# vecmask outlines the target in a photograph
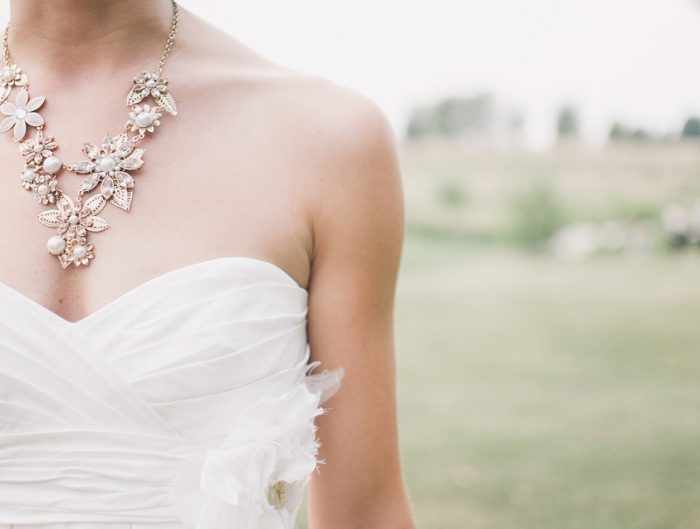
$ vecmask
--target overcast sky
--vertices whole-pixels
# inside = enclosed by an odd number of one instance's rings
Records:
[[[585,136],[599,141],[606,136],[611,119],[620,119],[664,133],[679,129],[687,115],[700,112],[700,2],[694,0],[328,0],[181,0],[182,4],[275,61],[331,79],[365,93],[383,107],[401,134],[411,106],[447,95],[491,91],[498,95],[506,108],[519,108],[524,113],[529,144],[544,147],[552,139],[554,115],[559,105],[571,101],[581,108]]]
[[[529,142],[537,147],[551,140],[553,115],[560,103],[572,101],[581,108],[586,136],[596,140],[605,136],[611,119],[621,119],[665,132],[679,128],[688,113],[700,113],[700,3],[693,0],[352,0],[254,0],[182,0],[184,4],[274,60],[328,78],[366,93],[384,108],[398,129],[402,129],[411,105],[445,95],[491,90],[502,98],[507,106],[521,107],[526,117]]]

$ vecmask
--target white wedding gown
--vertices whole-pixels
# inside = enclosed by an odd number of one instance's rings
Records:
[[[309,477],[320,468],[319,445],[314,417],[329,410],[321,406],[340,386],[344,368],[313,373],[319,362],[310,363],[306,328],[308,294],[290,275],[272,263],[249,257],[224,257],[196,263],[167,273],[139,286],[78,322],[68,321],[0,282],[0,529],[289,529],[293,526]]]

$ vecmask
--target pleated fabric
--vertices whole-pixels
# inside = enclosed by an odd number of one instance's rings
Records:
[[[319,467],[316,416],[329,411],[321,405],[339,389],[344,372],[342,368],[315,373],[320,362],[311,362],[307,336],[308,292],[283,270],[270,262],[244,257],[225,257],[193,264],[162,275],[142,285],[78,322],[69,322],[0,282],[0,529],[146,529],[292,529],[309,478]]]

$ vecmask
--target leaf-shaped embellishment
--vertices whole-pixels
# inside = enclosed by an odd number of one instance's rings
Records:
[[[10,116],[16,119],[15,114],[17,110],[17,106],[14,103],[7,101],[0,105],[0,112],[5,115]]]
[[[86,211],[93,215],[99,213],[103,209],[107,202],[105,198],[100,194],[96,194],[87,199],[83,207],[83,210],[88,210]]]
[[[116,186],[112,195],[110,199],[110,202],[117,207],[126,211],[129,211],[130,206],[133,194],[133,190],[128,190],[120,186]]]
[[[43,212],[38,215],[38,219],[42,225],[49,227],[57,227],[61,222],[59,219],[60,211],[57,209],[51,209]]]
[[[90,173],[94,171],[96,167],[96,163],[89,161],[82,161],[74,164],[73,169],[75,173],[82,174],[86,174]]]
[[[119,186],[124,187],[128,189],[133,188],[134,184],[134,180],[128,173],[120,171],[116,171],[114,177],[116,181]]]
[[[16,123],[17,122],[17,118],[13,115],[14,116],[9,116],[5,118],[1,123],[0,121],[0,132],[6,132],[10,130]],[[7,104],[9,103],[4,103]]]
[[[8,85],[3,85],[1,86],[0,87],[0,102],[2,102],[6,100],[9,95],[12,89],[12,87]]]
[[[148,89],[142,85],[134,85],[129,93],[127,97],[127,105],[132,106],[139,103],[145,98],[148,93]]]
[[[123,169],[130,170],[136,170],[143,166],[144,162],[141,158],[145,152],[144,149],[135,149],[129,156],[121,161],[120,164]]]
[[[108,223],[102,218],[98,216],[93,216],[90,220],[90,225],[85,226],[86,230],[93,232],[100,232],[105,230],[110,227]],[[100,196],[102,195],[97,195]]]
[[[170,113],[172,115],[177,115],[177,111],[176,104],[171,94],[167,91],[160,94],[158,100],[163,109]]]
[[[25,110],[31,112],[36,110],[40,108],[45,102],[46,98],[43,96],[39,96],[33,98],[26,103]]]
[[[102,181],[101,188],[101,196],[107,200],[111,198],[114,191],[114,185],[113,181],[111,177],[107,177]]]
[[[70,216],[74,212],[75,208],[74,203],[71,198],[67,195],[63,195],[57,203],[57,207],[60,212],[66,217]]]
[[[91,143],[84,143],[82,148],[82,152],[90,159],[94,160],[98,157],[99,153],[99,148]]]
[[[16,142],[24,138],[26,131],[27,123],[23,120],[18,119],[15,124],[14,129],[14,138]]]
[[[40,127],[44,125],[44,119],[39,113],[35,112],[27,112],[24,120],[28,126],[29,125],[33,127]]]
[[[66,252],[63,253],[59,255],[58,256],[59,262],[60,262],[63,269],[64,269],[68,268],[71,264],[70,258]]]
[[[16,107],[19,108],[24,108],[26,107],[29,100],[29,95],[28,90],[20,90],[16,97],[15,102]]]
[[[133,141],[129,139],[127,133],[121,133],[118,137],[114,139],[115,149],[118,154],[122,156],[127,156],[133,149],[135,145]]]
[[[95,188],[99,182],[100,178],[97,174],[93,173],[86,177],[83,181],[80,188],[84,192],[88,192]]]
[[[102,149],[103,149],[108,152],[113,145],[114,140],[110,134],[106,134],[103,139],[102,144]]]

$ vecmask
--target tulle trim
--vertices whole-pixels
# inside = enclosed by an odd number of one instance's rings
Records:
[[[173,495],[173,508],[183,524],[190,529],[292,529],[309,479],[323,461],[318,458],[319,443],[315,418],[328,410],[321,406],[339,390],[345,371],[341,368],[311,374],[322,362],[316,361],[307,365],[301,381],[281,394],[269,395],[247,409],[237,417],[223,442],[218,446],[199,451],[186,461],[176,479]]]
[[[340,388],[342,384],[342,380],[345,374],[345,370],[342,366],[332,370],[324,369],[323,372],[311,374],[312,370],[321,365],[321,361],[314,361],[308,366],[306,377],[306,383],[311,391],[320,395],[320,404],[324,403],[332,397]]]

